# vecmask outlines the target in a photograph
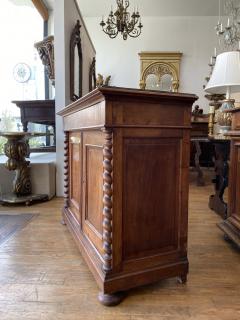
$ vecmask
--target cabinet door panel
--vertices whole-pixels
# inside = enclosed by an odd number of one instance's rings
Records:
[[[164,139],[126,138],[124,141],[124,193],[123,216],[123,255],[125,260],[149,256],[156,254],[167,253],[177,251],[179,246],[178,236],[180,232],[180,222],[179,184],[180,174],[179,170],[180,164],[180,139],[176,138],[171,139],[166,138]],[[135,236],[139,233],[139,237]]]
[[[83,225],[83,232],[97,249],[100,252],[102,252],[102,237],[103,229],[102,225],[103,197],[103,136],[101,132],[96,131],[94,132],[84,132],[83,135],[83,199],[84,197],[83,206],[83,215],[82,219]]]
[[[70,204],[70,209],[80,224],[81,216],[81,181],[81,172],[82,168],[81,167],[82,163],[81,154],[81,133],[79,132],[77,133],[71,133],[69,139],[69,145],[70,145],[69,149],[70,169],[69,167],[70,173],[70,200],[69,198]]]

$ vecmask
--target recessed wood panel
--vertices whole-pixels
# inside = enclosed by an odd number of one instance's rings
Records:
[[[87,191],[86,196],[86,202],[85,219],[102,235],[102,223],[103,201],[103,180],[102,176],[103,172],[103,164],[102,166],[103,158],[103,154],[102,147],[92,146],[86,146],[87,150],[86,151],[86,187]]]
[[[151,255],[163,252],[167,252],[177,249],[178,245],[179,221],[179,203],[178,192],[180,165],[179,151],[180,143],[180,139],[138,139],[131,138],[125,139],[124,148],[124,199],[123,222],[123,236],[124,240],[123,249],[124,260],[128,259]]]
[[[91,242],[99,252],[101,255],[103,246],[102,243],[102,237],[103,229],[102,225],[103,217],[103,140],[103,136],[102,131],[87,131],[83,132],[83,204],[82,215],[83,233]]]
[[[70,183],[70,205],[72,213],[74,214],[78,221],[80,221],[80,215],[81,217],[80,209],[81,181],[81,133],[73,133],[71,134],[70,135],[70,178],[71,176]]]

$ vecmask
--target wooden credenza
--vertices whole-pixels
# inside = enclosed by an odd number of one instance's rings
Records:
[[[224,232],[226,240],[230,240],[236,244],[239,249],[240,247],[240,108],[232,109],[232,130],[226,134],[231,139],[230,154],[230,164],[228,188],[228,207],[227,218],[222,222],[218,224],[221,230]]]
[[[68,106],[58,114],[63,116],[65,135],[65,204],[63,211],[63,216],[100,288],[99,301],[106,305],[114,305],[119,303],[123,297],[122,291],[170,277],[178,277],[185,283],[188,270],[187,245],[188,206],[188,176],[190,145],[191,117],[191,109],[193,102],[198,98],[194,95],[156,92],[112,87],[101,87]]]

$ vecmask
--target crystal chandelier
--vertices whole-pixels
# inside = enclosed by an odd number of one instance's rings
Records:
[[[137,9],[133,11],[132,16],[127,10],[130,4],[129,0],[116,0],[117,4],[117,9],[114,14],[112,9],[105,23],[103,18],[100,25],[105,33],[112,39],[117,37],[118,33],[122,34],[124,40],[127,40],[128,36],[136,38],[141,34],[142,28],[143,26],[141,22],[141,17]]]
[[[224,9],[224,13],[227,17],[227,21],[226,26],[223,26],[223,24],[221,21],[221,0],[219,0],[219,19],[217,24],[215,28],[216,30],[217,35],[219,39],[219,44],[222,50],[224,51],[239,50],[240,48],[240,0],[228,0],[225,2]]]

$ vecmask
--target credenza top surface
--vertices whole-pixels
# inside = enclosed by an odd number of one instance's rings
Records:
[[[100,102],[104,101],[117,100],[138,100],[143,102],[156,103],[162,103],[160,102],[170,103],[174,101],[178,102],[180,106],[186,103],[191,104],[199,98],[193,94],[179,93],[169,92],[144,90],[131,88],[127,88],[106,86],[103,86],[98,88],[87,94],[78,100],[72,103],[60,111],[57,115],[64,116],[75,112]]]

